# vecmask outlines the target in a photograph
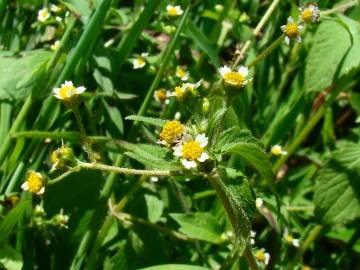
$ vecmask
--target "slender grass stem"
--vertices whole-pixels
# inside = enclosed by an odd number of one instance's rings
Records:
[[[280,45],[281,45],[284,39],[284,34],[283,34],[277,39],[268,47],[253,60],[248,66],[250,68],[256,65],[263,60],[274,50]]]
[[[296,254],[292,261],[288,264],[287,270],[291,270],[296,268],[295,267],[297,263],[303,256],[312,243],[313,243],[323,229],[323,225],[318,225],[317,223],[309,233],[306,239],[303,241]]]
[[[260,32],[262,28],[263,28],[267,21],[270,17],[279,3],[280,3],[280,0],[274,0],[269,7],[255,28],[253,32],[253,37],[255,38]],[[242,48],[234,63],[232,67],[234,69],[240,62],[244,57],[245,53],[248,49],[250,46],[252,42],[252,40],[248,40]]]
[[[339,12],[343,12],[352,7],[359,5],[359,1],[357,0],[354,0],[338,5],[331,9],[320,12],[321,16],[329,15],[333,13]]]

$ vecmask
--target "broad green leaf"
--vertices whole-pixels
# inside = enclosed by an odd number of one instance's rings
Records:
[[[159,197],[153,195],[145,194],[145,203],[146,201],[148,220],[153,223],[154,223],[158,222],[161,217],[163,213],[164,207],[164,202],[158,198]]]
[[[91,12],[90,2],[86,0],[61,0],[66,7],[72,11],[79,14],[87,19],[90,16]]]
[[[346,223],[360,217],[360,145],[353,143],[346,143],[340,146],[341,148],[333,153],[334,158],[330,159],[328,163],[321,169],[316,179],[315,192],[314,191],[315,214],[322,222],[331,224],[338,223]]]
[[[221,237],[222,231],[221,227],[218,223],[215,217],[209,213],[205,212],[197,212],[193,214],[176,214],[174,213],[169,215],[180,225],[179,231],[193,238],[213,243],[218,244],[223,241]]]
[[[29,95],[33,88],[35,83],[39,81],[44,74],[46,64],[52,54],[46,51],[36,50],[38,51],[24,52],[21,57],[0,57],[0,73],[2,74],[0,78],[0,100],[9,99],[24,99]],[[41,89],[35,89],[37,97],[41,93]]]
[[[314,37],[313,38],[313,44],[311,47],[307,58],[305,70],[305,79],[304,79],[306,91],[323,91],[328,87],[332,85],[334,77],[346,53],[351,46],[351,37],[344,27],[334,21],[325,21],[320,24]]]
[[[169,153],[167,149],[159,146],[146,144],[136,144],[124,143],[120,145],[120,146],[128,151],[124,153],[134,159],[142,163],[147,167],[156,169],[173,170],[181,170],[181,165],[177,161],[173,160],[173,157],[171,153]]]
[[[160,265],[148,267],[140,269],[141,270],[208,270],[210,269],[198,266],[181,264],[163,264],[165,265]]]
[[[157,126],[162,126],[168,121],[162,119],[150,117],[140,116],[135,115],[131,115],[124,118],[127,120],[132,120],[146,123]]]
[[[217,68],[221,65],[220,64],[218,56],[216,51],[209,40],[203,33],[196,25],[193,21],[189,20],[187,27],[187,33],[191,39],[193,39],[196,44],[208,55],[212,64]]]

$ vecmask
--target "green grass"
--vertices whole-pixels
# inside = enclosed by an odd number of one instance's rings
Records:
[[[360,62],[359,1],[319,1],[320,21],[305,23],[302,18],[296,1],[158,1],[65,0],[61,1],[0,1],[0,269],[309,269],[357,269],[360,258],[359,226],[360,112],[359,78]],[[286,34],[280,30],[289,16],[302,25],[301,44],[292,39],[288,46],[284,41]],[[85,86],[86,92],[61,101],[53,95],[53,89],[66,82],[71,80],[75,87]],[[249,68],[249,75],[221,75],[219,68],[226,65],[236,72],[241,65]],[[183,11],[177,16],[167,15],[167,4],[179,5]],[[38,11],[45,6],[51,15],[43,21],[38,19]],[[279,144],[284,154],[276,155],[272,148]],[[177,72],[178,67],[185,68],[186,75],[183,79]],[[29,181],[30,170],[42,174]],[[172,136],[171,119],[179,130]],[[51,10],[51,4],[60,5],[61,11]],[[60,43],[55,51],[50,48],[57,39]],[[30,187],[29,191],[22,190],[25,182]],[[227,76],[235,78],[235,86]]]

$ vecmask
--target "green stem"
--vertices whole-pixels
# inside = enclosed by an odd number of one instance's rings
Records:
[[[49,181],[48,185],[54,184],[61,181],[66,177],[71,174],[79,171],[82,169],[96,170],[118,174],[140,175],[153,176],[166,176],[179,175],[183,175],[182,171],[159,170],[145,170],[126,168],[96,163],[86,163],[80,162],[77,166],[72,168],[68,171],[61,175],[55,179]]]
[[[96,162],[96,156],[92,148],[91,142],[87,136],[86,131],[82,122],[81,116],[77,105],[75,105],[72,109],[76,119],[80,132],[81,137],[84,144],[85,151],[87,152],[89,159],[92,162]]]
[[[10,134],[18,130],[21,125],[24,121],[27,115],[27,114],[30,110],[32,104],[33,98],[32,100],[32,95],[31,95],[27,97],[27,98],[16,118],[11,128],[10,129],[8,134],[4,140],[1,144],[0,151],[0,164],[2,164],[5,159],[7,155],[7,153],[11,145],[11,141]]]
[[[325,106],[323,105],[310,119],[300,133],[293,141],[287,149],[287,155],[282,155],[276,162],[273,168],[274,172],[276,172],[281,168],[288,158],[288,157],[292,155],[297,148],[305,139],[319,121],[323,116],[325,111]]]
[[[287,268],[289,270],[295,269],[295,266],[297,263],[303,256],[306,251],[315,240],[322,230],[323,229],[323,225],[315,225],[311,231],[309,233],[306,239],[302,243],[297,252],[294,258],[290,263]]]
[[[338,5],[331,9],[323,11],[319,14],[322,16],[327,15],[338,12],[343,12],[349,8],[353,7],[354,6],[359,5],[359,1],[357,0],[353,0],[346,3]]]
[[[253,37],[255,38],[260,32],[263,27],[267,21],[271,16],[273,12],[277,6],[280,2],[280,0],[274,0],[269,7],[255,28],[253,32]],[[245,53],[250,46],[252,41],[253,40],[248,40],[242,48],[234,63],[232,67],[234,69],[244,57]]]
[[[226,194],[224,189],[220,183],[220,180],[218,176],[214,174],[215,175],[208,176],[207,178],[208,180],[215,190],[223,205],[231,223],[233,228],[236,235],[240,233],[241,235],[241,230],[242,224],[238,223],[243,221],[238,219]],[[250,247],[247,245],[243,254],[246,259],[250,269],[255,270],[259,270],[259,268],[253,255]],[[243,237],[246,238],[248,237]]]
[[[250,69],[253,65],[254,66],[263,60],[275,49],[280,45],[281,45],[284,39],[284,34],[283,34],[277,39],[268,47],[253,60],[248,66]]]

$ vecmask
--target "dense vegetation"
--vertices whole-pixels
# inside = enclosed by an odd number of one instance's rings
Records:
[[[0,269],[143,269],[154,270],[227,269],[360,269],[360,94],[359,90],[360,52],[360,1],[209,0],[205,1],[117,0],[0,0]]]

